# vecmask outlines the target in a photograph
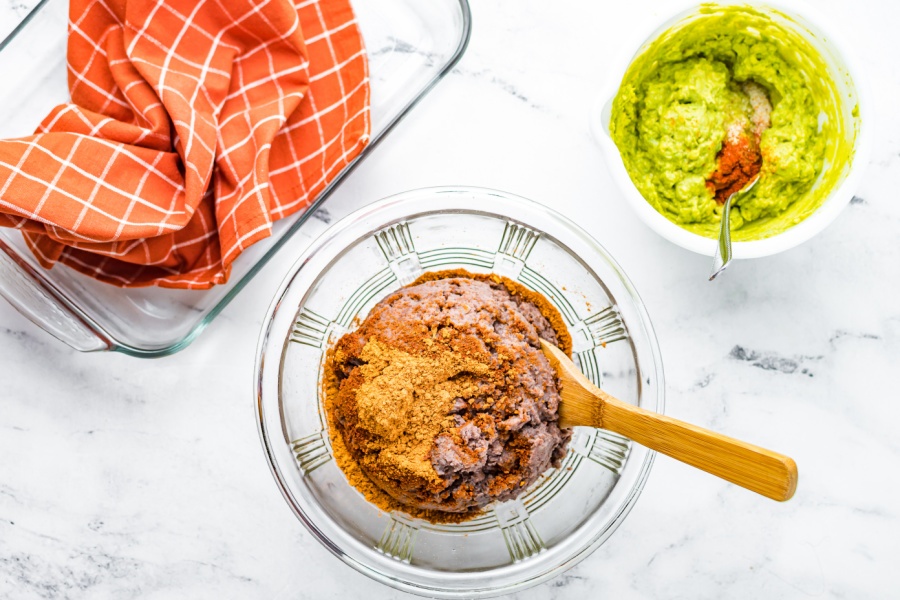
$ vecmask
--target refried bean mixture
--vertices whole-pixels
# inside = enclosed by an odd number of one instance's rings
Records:
[[[461,519],[478,513],[488,502],[513,499],[550,467],[560,465],[571,433],[558,427],[559,386],[555,372],[540,350],[540,337],[571,353],[571,339],[558,312],[543,297],[503,277],[454,271],[428,274],[381,300],[355,332],[344,335],[330,351],[326,366],[326,404],[336,459],[348,478],[368,499],[386,510],[398,508],[417,516],[438,520],[448,512]]]

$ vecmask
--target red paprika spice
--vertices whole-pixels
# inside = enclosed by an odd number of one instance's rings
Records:
[[[762,158],[758,142],[753,135],[743,131],[736,133],[730,131],[717,157],[717,168],[707,181],[707,186],[719,204],[724,204],[730,195],[740,190],[759,173],[762,163]]]

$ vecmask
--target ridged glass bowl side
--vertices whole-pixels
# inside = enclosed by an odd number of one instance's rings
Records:
[[[634,503],[652,462],[652,453],[608,431],[577,428],[561,468],[551,470],[516,500],[492,505],[480,516],[464,523],[435,525],[399,513],[387,514],[373,506],[349,485],[333,458],[321,396],[324,355],[327,348],[387,294],[427,271],[462,268],[475,272],[501,274],[545,295],[560,311],[572,335],[574,359],[589,378],[624,400],[657,411],[663,410],[662,370],[655,338],[640,300],[620,268],[593,239],[566,219],[537,204],[498,192],[469,188],[434,188],[401,194],[366,207],[330,229],[297,262],[274,300],[259,347],[257,402],[262,440],[275,478],[292,509],[326,547],[360,571],[403,590],[442,597],[492,595],[536,583],[572,565],[609,536]]]

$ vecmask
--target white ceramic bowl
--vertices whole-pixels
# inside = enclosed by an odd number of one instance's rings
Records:
[[[856,131],[850,163],[823,204],[807,218],[777,235],[759,240],[733,242],[734,259],[756,258],[775,254],[794,247],[808,240],[828,226],[849,202],[858,186],[870,156],[873,131],[873,107],[860,64],[841,35],[841,29],[834,26],[826,17],[807,5],[797,1],[731,2],[724,0],[716,3],[725,6],[749,6],[767,13],[780,23],[802,34],[821,55],[828,66],[843,103],[840,109],[848,131]],[[591,128],[602,150],[613,178],[640,219],[661,236],[682,247],[697,253],[714,256],[716,241],[683,229],[655,210],[643,197],[631,180],[618,149],[609,133],[611,106],[626,71],[633,60],[660,35],[683,19],[696,15],[702,6],[695,2],[685,6],[660,24],[647,29],[636,51],[624,53],[612,66],[606,87],[591,115]],[[859,106],[858,117],[852,115],[854,106]],[[791,19],[784,19],[779,13]]]

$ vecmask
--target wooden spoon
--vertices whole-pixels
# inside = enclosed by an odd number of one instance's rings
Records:
[[[561,384],[560,427],[584,426],[600,428],[615,432],[647,447],[774,500],[783,501],[790,499],[796,490],[798,474],[795,462],[787,456],[663,415],[651,412],[616,399],[600,389],[587,379],[561,350],[551,343],[541,340],[543,352],[557,372]]]

